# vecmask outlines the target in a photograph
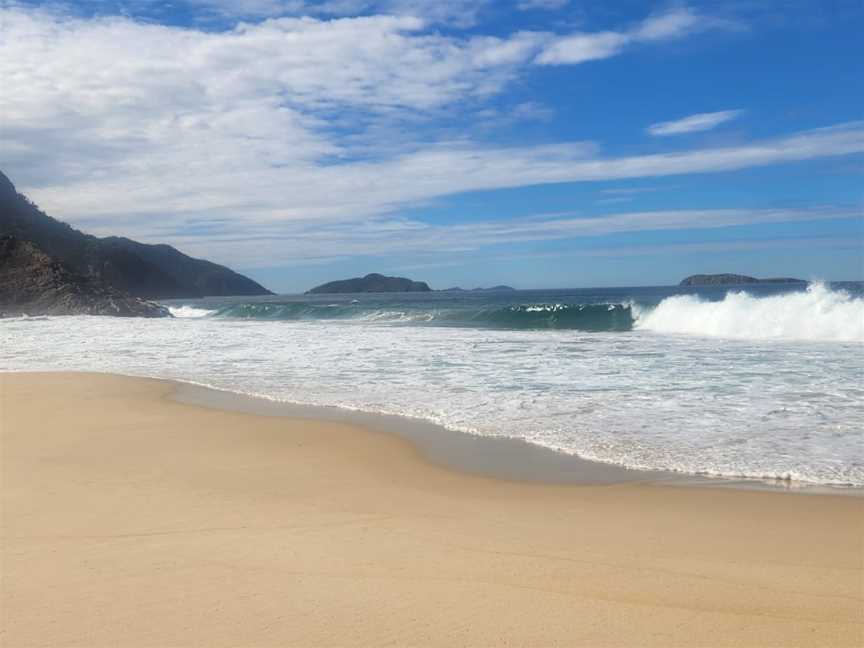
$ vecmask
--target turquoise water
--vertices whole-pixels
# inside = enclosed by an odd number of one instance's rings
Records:
[[[482,291],[384,294],[304,295],[204,299],[167,301],[177,316],[208,316],[213,318],[300,321],[329,320],[353,320],[384,323],[439,326],[457,326],[498,329],[568,329],[588,331],[629,331],[667,298],[676,297],[704,302],[722,302],[730,292],[744,291],[757,298],[804,293],[807,287],[800,285],[776,285],[767,284],[741,287],[654,287],[486,292]],[[864,295],[864,283],[845,283],[826,287],[857,297]]]

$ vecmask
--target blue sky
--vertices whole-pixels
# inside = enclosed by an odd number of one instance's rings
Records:
[[[436,287],[508,284],[523,288],[669,284],[690,273],[723,271],[837,280],[864,279],[864,66],[860,43],[864,17],[861,2],[586,3],[575,0],[179,0],[169,3],[146,0],[40,3],[0,1],[0,115],[0,168],[46,211],[87,231],[172,244],[191,254],[226,263],[281,292],[301,291],[323,281],[375,271],[427,280]]]

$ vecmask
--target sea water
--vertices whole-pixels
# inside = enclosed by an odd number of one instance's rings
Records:
[[[326,295],[169,301],[174,319],[127,319],[104,317],[41,317],[0,320],[0,370],[86,370],[178,379],[287,402],[333,406],[421,418],[471,434],[514,437],[588,459],[638,468],[864,487],[864,286],[855,283],[842,285],[657,288],[376,295]]]

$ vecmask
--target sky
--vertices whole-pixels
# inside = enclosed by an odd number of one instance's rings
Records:
[[[425,280],[436,288],[506,284],[521,288],[669,285],[690,274],[718,272],[828,280],[864,280],[864,4],[857,0],[665,2],[552,0],[117,0],[38,2],[0,0],[0,169],[43,210],[87,232],[171,244],[189,254],[229,265],[278,292],[299,292],[325,281],[376,272]]]

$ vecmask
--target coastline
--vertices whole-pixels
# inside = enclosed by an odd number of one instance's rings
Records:
[[[474,434],[515,438],[593,461],[645,470],[674,470],[676,475],[699,475],[772,482],[777,487],[823,484],[833,487],[864,486],[858,431],[864,428],[864,410],[856,406],[859,345],[759,340],[761,328],[747,339],[640,331],[594,333],[555,329],[522,331],[481,327],[394,325],[401,318],[413,323],[414,306],[388,305],[374,299],[349,303],[346,310],[325,299],[322,305],[289,302],[274,307],[243,301],[235,313],[230,299],[206,303],[227,317],[190,317],[167,320],[126,320],[91,318],[70,328],[64,317],[11,321],[3,327],[17,342],[3,356],[5,369],[27,371],[67,369],[175,379],[275,400],[406,416]],[[574,296],[571,316],[615,320],[620,295],[603,294],[604,307],[580,311],[588,296]],[[558,295],[548,294],[534,307],[528,296],[518,298],[520,316],[558,318]],[[746,318],[769,307],[769,297],[728,313]],[[486,299],[479,312],[512,316],[511,308]],[[705,304],[699,298],[699,315],[666,313],[673,322],[701,322]],[[807,296],[809,309],[817,298],[840,304],[838,294]],[[61,336],[68,344],[45,349],[44,340]],[[423,301],[420,311],[433,318],[439,309]],[[814,393],[796,399],[797,389],[810,384]],[[800,305],[788,304],[796,322],[803,313]],[[335,311],[347,321],[322,322]],[[193,315],[210,312],[195,308]]]
[[[319,421],[342,424],[403,439],[426,461],[457,473],[507,481],[546,484],[609,485],[624,483],[675,482],[677,478],[689,479],[667,471],[644,471],[586,460],[576,456],[563,453],[519,439],[476,435],[451,429],[422,419],[334,407],[288,403],[181,381],[168,381],[173,387],[168,398],[179,403],[223,411],[294,420]]]
[[[607,485],[634,483],[672,486],[758,490],[796,494],[822,494],[864,497],[864,487],[829,485],[771,479],[688,474],[665,470],[648,470],[595,461],[558,451],[517,438],[478,435],[451,429],[432,422],[411,417],[326,406],[290,403],[183,381],[167,380],[173,387],[169,397],[179,403],[224,411],[297,420],[325,421],[349,425],[397,436],[410,442],[425,460],[456,472],[501,480],[556,485]]]
[[[356,423],[249,413],[178,402],[176,382],[98,374],[0,374],[0,431],[2,435],[3,643],[18,646],[105,645],[435,645],[856,646],[864,641],[864,499],[817,493],[795,498],[777,489],[691,488],[689,483],[606,480],[581,485],[498,478],[453,470],[445,454],[434,458],[402,436]],[[497,466],[512,463],[511,450],[501,450]]]

